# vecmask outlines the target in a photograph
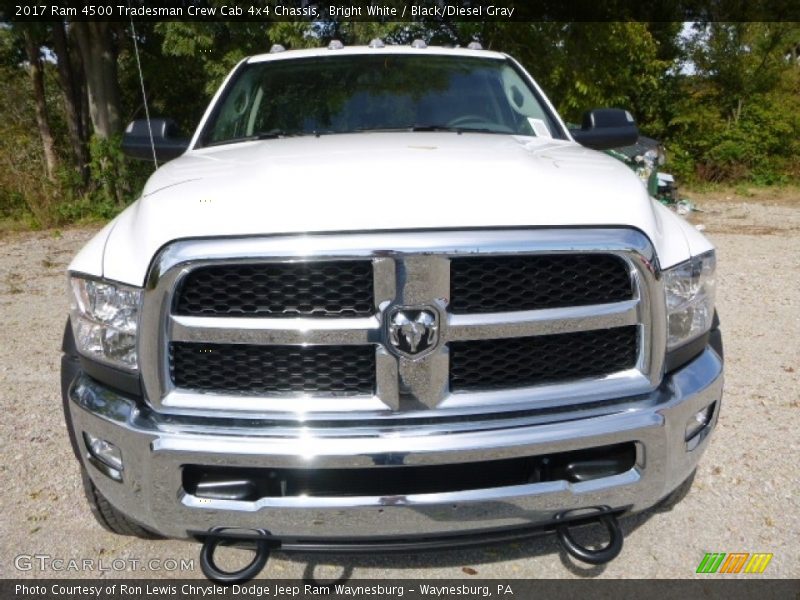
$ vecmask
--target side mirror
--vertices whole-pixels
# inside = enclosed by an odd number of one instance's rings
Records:
[[[123,153],[132,158],[143,160],[152,160],[153,154],[153,148],[151,148],[150,132],[152,128],[152,140],[158,162],[165,162],[181,155],[188,149],[189,139],[181,138],[176,124],[172,119],[151,119],[149,128],[147,120],[137,120],[130,123],[124,133],[122,143]]]
[[[581,129],[571,129],[570,132],[575,141],[586,147],[598,150],[604,150],[634,144],[638,138],[638,129],[631,114],[626,110],[611,108],[595,109],[584,113]]]

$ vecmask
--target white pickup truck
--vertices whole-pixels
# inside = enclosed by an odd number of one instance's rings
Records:
[[[686,491],[719,415],[723,377],[722,343],[714,306],[715,249],[697,230],[650,198],[640,180],[622,163],[597,150],[631,144],[638,133],[629,112],[612,108],[588,111],[581,128],[569,131],[539,87],[511,56],[478,48],[391,47],[377,40],[368,46],[285,51],[281,48],[241,61],[222,84],[190,141],[175,139],[170,121],[133,122],[124,143],[131,156],[171,159],[152,175],[138,200],[91,239],[68,267],[72,306],[63,346],[62,380],[65,415],[90,502],[100,523],[116,533],[198,539],[204,542],[200,565],[215,581],[241,581],[258,573],[272,549],[337,551],[442,548],[554,531],[572,556],[596,564],[617,556],[623,541],[616,517],[651,507]],[[213,549],[225,541],[255,547],[254,563],[232,574],[216,567]],[[577,543],[573,529],[598,520],[608,528],[609,541],[600,549]]]

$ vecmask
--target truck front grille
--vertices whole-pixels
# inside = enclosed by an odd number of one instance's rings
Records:
[[[663,367],[666,318],[657,260],[647,237],[632,229],[477,230],[293,236],[180,241],[167,246],[154,262],[145,293],[141,324],[141,371],[147,397],[156,410],[170,412],[250,411],[280,420],[325,423],[378,419],[474,418],[477,414],[515,412],[637,396],[656,389]]]
[[[260,394],[325,392],[337,395],[373,394],[375,390],[375,351],[371,346],[275,346],[236,344],[170,343],[171,379],[179,388],[256,395]]]
[[[629,270],[624,260],[616,256],[605,254],[546,254],[540,255],[474,257],[455,258],[451,262],[451,311],[455,313],[484,313],[529,310],[608,303],[630,299],[633,292]]]
[[[455,342],[450,344],[450,387],[452,391],[477,390],[498,390],[560,382],[606,375],[635,367],[637,355],[637,326],[616,328],[561,334],[494,340]]]
[[[201,267],[192,271],[185,277],[175,298],[175,313],[181,315],[209,316],[286,317],[312,316],[317,317],[352,317],[370,315],[374,309],[371,260],[356,260],[352,261],[329,261],[241,264],[231,264]]]

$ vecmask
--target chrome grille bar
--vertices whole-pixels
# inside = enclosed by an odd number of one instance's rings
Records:
[[[172,315],[169,318],[169,336],[172,341],[218,343],[233,343],[291,345],[360,345],[379,343],[378,335],[380,324],[378,317],[328,319],[300,318],[267,318],[191,317]]]
[[[526,311],[464,315],[450,315],[448,322],[448,340],[453,341],[511,338],[576,332],[619,327],[638,323],[638,299],[614,303],[564,308],[545,309]]]

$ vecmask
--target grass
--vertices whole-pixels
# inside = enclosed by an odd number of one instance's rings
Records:
[[[696,202],[710,201],[721,202],[727,201],[734,202],[753,202],[758,203],[800,207],[800,184],[792,184],[777,186],[759,186],[741,183],[739,184],[706,184],[680,185],[679,190],[681,196]]]
[[[61,238],[64,230],[105,225],[110,219],[98,217],[87,217],[75,220],[71,222],[50,227],[43,227],[32,218],[0,218],[0,239],[16,234],[21,233],[39,231],[46,231],[55,238]]]

